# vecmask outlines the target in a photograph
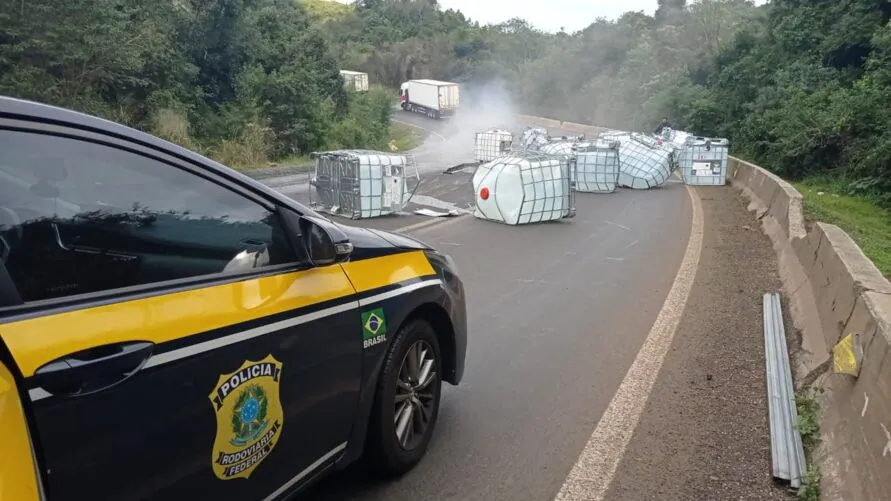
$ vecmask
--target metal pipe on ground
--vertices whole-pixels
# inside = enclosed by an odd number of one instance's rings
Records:
[[[796,489],[801,486],[801,480],[806,468],[804,451],[800,432],[797,428],[798,417],[781,307],[780,294],[768,293],[763,296],[764,314],[763,318],[764,330],[767,383],[773,477],[791,482],[790,486]]]

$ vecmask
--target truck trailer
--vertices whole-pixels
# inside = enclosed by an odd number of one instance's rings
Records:
[[[359,92],[365,92],[369,90],[368,73],[346,70],[340,70],[340,74],[344,79],[345,88]]]
[[[459,104],[459,87],[457,83],[425,79],[405,81],[401,86],[401,106],[403,110],[413,112],[422,113],[431,118],[438,119],[444,116],[449,116],[455,113]]]

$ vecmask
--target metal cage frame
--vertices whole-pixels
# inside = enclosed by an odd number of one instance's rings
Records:
[[[310,155],[316,166],[309,185],[310,206],[316,211],[358,219],[373,218],[400,212],[406,207],[420,185],[420,174],[413,156],[409,155],[361,149],[347,149],[319,152],[314,152]],[[400,201],[386,205],[383,199],[386,192],[384,184],[386,176],[383,171],[394,168],[401,170],[403,185]],[[368,165],[381,168],[381,176],[365,179],[361,177],[361,157],[377,158],[381,163]],[[379,196],[382,200],[377,204],[372,200]],[[401,158],[402,162],[392,162],[393,158]],[[367,205],[370,209],[363,209],[363,205]]]
[[[576,217],[575,200],[575,188],[572,179],[572,159],[564,156],[552,155],[528,148],[515,148],[510,155],[500,158],[495,161],[482,164],[475,169],[472,180],[476,178],[477,173],[485,166],[496,162],[507,164],[513,163],[519,168],[520,178],[523,185],[523,196],[520,203],[520,214],[517,218],[517,225],[538,223]],[[545,214],[549,214],[555,211],[556,200],[564,198],[555,196],[539,198],[534,196],[534,200],[527,200],[528,187],[532,187],[532,193],[536,195],[541,191],[545,191],[545,184],[550,183],[553,187],[557,182],[562,183],[567,202],[559,218],[544,218]],[[561,177],[557,179],[536,179],[530,171],[534,168],[532,164],[536,162],[547,162],[556,161],[560,163]],[[484,213],[477,205],[474,209],[474,216],[478,218],[512,226],[501,213],[501,219],[494,218]],[[531,211],[522,211],[528,203],[532,204]],[[537,210],[536,206],[536,200],[545,200]],[[527,163],[528,167],[523,169],[521,162]],[[552,201],[549,210],[547,201]],[[493,186],[497,187],[497,179]],[[523,221],[527,216],[529,221]]]

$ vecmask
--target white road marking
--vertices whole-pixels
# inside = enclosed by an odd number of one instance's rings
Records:
[[[443,135],[430,129],[408,122],[403,121],[396,119],[391,119],[391,121],[419,129],[424,131],[439,138],[443,141],[447,140]]]
[[[606,224],[618,227],[627,231],[630,231],[630,228],[627,226],[610,221],[606,221]]]
[[[624,247],[623,246],[623,251],[631,248],[639,243],[639,240],[635,240]]]
[[[687,187],[692,206],[692,219],[691,232],[683,259],[671,289],[646,340],[619,387],[556,497],[555,501],[602,501],[606,494],[636,428],[669,349],[688,300],[700,259],[704,226],[700,199],[691,188]]]

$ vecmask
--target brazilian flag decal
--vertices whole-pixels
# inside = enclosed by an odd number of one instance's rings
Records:
[[[375,309],[362,313],[361,318],[363,333],[363,344],[364,348],[368,348],[386,341],[387,329],[386,317],[382,308]]]

